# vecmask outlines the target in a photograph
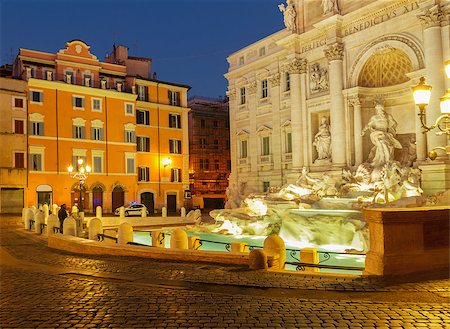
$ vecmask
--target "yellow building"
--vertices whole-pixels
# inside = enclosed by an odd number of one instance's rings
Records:
[[[21,49],[14,66],[14,76],[27,80],[29,129],[28,148],[28,170],[27,205],[49,203],[79,205],[79,181],[70,177],[67,168],[71,164],[76,168],[78,159],[82,159],[93,169],[82,187],[83,209],[92,213],[98,204],[108,213],[122,205],[131,202],[143,202],[151,212],[164,206],[173,211],[183,206],[183,188],[188,185],[187,95],[189,87],[150,79],[150,59],[129,57],[127,47],[114,47],[113,53],[102,62],[89,52],[90,47],[80,40],[74,40],[67,43],[65,48],[54,54],[31,50]],[[171,153],[172,140],[180,141],[183,152]],[[172,162],[164,167],[162,161],[169,157]],[[179,100],[173,103],[169,96]]]
[[[0,160],[0,213],[20,212],[24,204],[24,192],[26,188],[27,177],[26,171],[27,138],[26,134],[27,112],[26,89],[26,83],[23,81],[2,77],[0,80],[0,136],[1,145]]]

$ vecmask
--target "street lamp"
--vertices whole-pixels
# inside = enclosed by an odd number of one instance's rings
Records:
[[[79,213],[83,212],[82,193],[82,187],[90,172],[91,172],[91,168],[87,163],[84,167],[83,163],[83,159],[79,158],[77,161],[78,165],[78,170],[77,172],[73,172],[73,166],[71,165],[67,168],[70,176],[71,178],[78,179],[79,183],[79,195],[80,193],[79,202]]]
[[[446,94],[440,98],[440,109],[442,114],[437,118],[435,123],[429,126],[426,124],[426,107],[430,101],[432,87],[425,83],[425,78],[421,77],[418,85],[412,88],[415,103],[419,108],[419,115],[421,123],[425,133],[437,128],[441,131],[435,133],[441,135],[445,134],[450,141],[450,90],[447,88]],[[445,146],[434,147],[428,154],[429,158],[432,160],[436,159],[438,150],[442,150],[446,152],[447,155],[450,155],[450,144]],[[450,79],[450,60],[445,62],[445,69],[447,77]]]

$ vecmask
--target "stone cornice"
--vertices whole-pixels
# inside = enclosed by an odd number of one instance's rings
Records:
[[[269,77],[269,79],[268,79],[271,85],[271,86],[275,87],[280,85],[280,74],[278,73],[275,74]]]
[[[282,66],[282,70],[289,73],[290,74],[299,74],[306,73],[307,62],[306,59],[299,58],[295,58],[290,62],[287,63]]]
[[[257,85],[256,81],[252,81],[254,82],[250,82],[247,86],[246,84],[246,92],[247,90],[249,94],[254,94],[256,93]]]
[[[328,47],[325,51],[325,56],[327,57],[328,61],[341,60],[343,59],[344,51],[344,47],[343,43],[337,42]]]
[[[233,101],[236,99],[236,89],[233,88],[233,89],[228,90],[226,93],[226,94],[229,98],[232,102]]]

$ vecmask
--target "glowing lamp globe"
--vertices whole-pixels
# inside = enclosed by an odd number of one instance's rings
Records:
[[[67,169],[68,171],[70,174],[73,170],[73,167],[70,165],[70,167],[69,165]]]
[[[86,172],[90,173],[91,171],[91,167],[88,165],[86,165]]]
[[[446,92],[448,93],[440,99],[440,107],[441,113],[446,114],[450,114],[450,92]]]
[[[428,85],[425,84],[425,78],[421,77],[418,85],[412,88],[415,104],[419,106],[422,105],[428,105],[430,101],[432,87]]]

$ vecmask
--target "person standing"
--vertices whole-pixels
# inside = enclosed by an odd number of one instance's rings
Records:
[[[66,204],[62,204],[58,212],[58,216],[60,223],[60,233],[63,233],[63,223],[65,219],[66,218],[68,217],[66,208]]]

